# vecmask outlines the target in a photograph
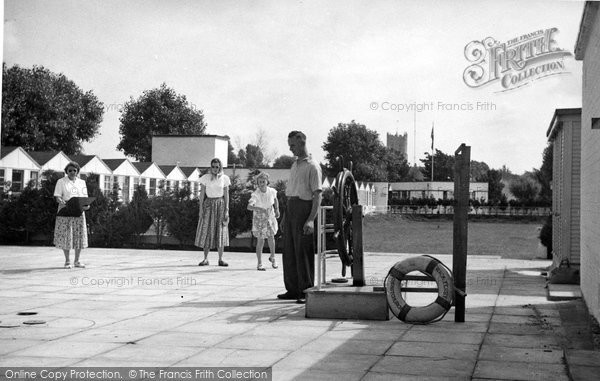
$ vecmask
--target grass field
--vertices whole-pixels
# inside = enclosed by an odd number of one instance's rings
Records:
[[[363,231],[364,252],[373,252],[406,253],[429,254],[452,254],[453,224],[451,220],[440,220],[417,219],[396,215],[378,215],[376,216],[366,216],[364,220]],[[538,228],[542,226],[542,222],[510,221],[469,221],[468,228],[468,255],[492,255],[515,259],[524,259],[545,258],[545,248],[539,247]]]

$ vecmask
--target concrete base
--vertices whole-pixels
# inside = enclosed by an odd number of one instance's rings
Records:
[[[555,301],[575,299],[581,298],[582,294],[579,285],[563,284],[547,284],[547,299],[551,301]]]
[[[383,287],[376,287],[370,286],[356,287],[345,285],[328,284],[321,286],[321,291],[314,287],[306,291],[306,318],[313,318],[354,319],[366,320],[389,320],[390,314],[385,291]]]

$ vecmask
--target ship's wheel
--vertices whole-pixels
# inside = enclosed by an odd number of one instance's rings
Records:
[[[342,276],[346,276],[346,267],[353,265],[353,240],[352,209],[354,205],[358,204],[358,198],[356,182],[350,170],[343,168],[337,175],[334,187],[334,201],[333,205],[334,225],[334,235],[337,245],[338,253],[342,263]]]

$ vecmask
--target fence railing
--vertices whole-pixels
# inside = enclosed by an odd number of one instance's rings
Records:
[[[506,216],[548,216],[552,214],[552,207],[520,207],[508,206],[504,207],[488,206],[480,206],[479,208],[471,207],[469,211],[469,215]],[[416,215],[450,215],[454,214],[454,210],[453,206],[438,206],[434,207],[402,205],[391,205],[393,206],[381,207],[374,206],[367,209],[367,214],[393,214]]]

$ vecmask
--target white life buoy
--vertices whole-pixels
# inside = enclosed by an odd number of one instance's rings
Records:
[[[428,323],[443,315],[451,308],[454,298],[454,288],[452,275],[448,268],[441,262],[433,257],[425,256],[418,256],[406,259],[395,264],[390,270],[385,280],[386,294],[389,307],[394,315],[403,321],[411,323]],[[402,295],[402,289],[401,284],[407,274],[414,271],[419,271],[434,278],[438,289],[438,296],[435,301],[426,306],[420,307],[413,307],[407,304]]]

